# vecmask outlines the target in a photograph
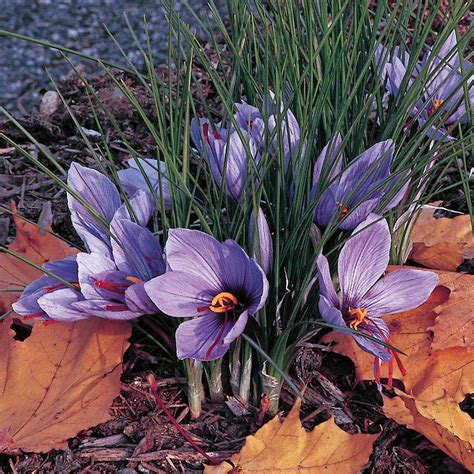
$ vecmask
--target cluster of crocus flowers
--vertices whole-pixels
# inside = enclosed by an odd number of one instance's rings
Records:
[[[325,146],[315,163],[313,174],[312,197],[318,199],[314,219],[318,225],[325,226],[334,221],[341,229],[352,230],[369,216],[374,211],[384,213],[394,207],[400,202],[407,190],[408,183],[402,183],[403,173],[391,174],[390,169],[394,151],[394,144],[392,139],[377,143],[352,160],[350,164],[342,171],[344,158],[342,150],[342,137],[337,133],[334,138]]]
[[[67,196],[72,222],[87,251],[62,260],[45,264],[46,274],[26,287],[21,297],[12,307],[17,313],[27,318],[39,318],[44,320],[75,321],[95,316],[111,319],[133,319],[143,314],[157,312],[156,308],[143,290],[144,282],[166,271],[161,248],[157,238],[145,227],[155,208],[154,201],[149,193],[139,190],[129,199],[128,207],[121,202],[120,195],[114,184],[103,174],[73,162],[68,174],[68,185],[72,192]]]
[[[411,116],[416,118],[428,137],[432,139],[446,141],[452,139],[446,128],[458,124],[463,125],[468,122],[468,114],[464,87],[467,87],[467,99],[470,104],[471,115],[474,110],[474,89],[472,80],[464,84],[465,73],[472,69],[472,65],[460,56],[457,45],[456,34],[454,30],[441,46],[436,55],[430,48],[425,54],[420,63],[415,61],[413,65],[410,56],[407,52],[401,53],[398,46],[391,55],[382,45],[377,51],[376,59],[381,77],[385,84],[387,89],[393,96],[397,96],[404,80],[406,83],[406,91],[412,86],[421,72],[426,70],[426,82],[423,86],[422,96],[414,105],[411,112]]]
[[[372,214],[357,227],[341,251],[338,261],[338,278],[341,293],[337,293],[330,275],[328,261],[323,254],[318,257],[317,263],[320,291],[319,310],[322,318],[330,324],[339,327],[352,329],[357,332],[351,335],[361,348],[374,356],[374,374],[376,382],[380,384],[380,361],[389,362],[388,383],[391,387],[393,372],[393,358],[397,362],[401,373],[406,374],[397,351],[364,336],[370,336],[386,344],[390,343],[388,326],[382,318],[386,315],[410,310],[424,304],[439,281],[435,273],[421,270],[405,269],[383,274],[388,266],[391,241],[390,232],[386,221],[376,214]]]
[[[179,324],[176,334],[177,355],[180,359],[189,358],[200,360],[212,360],[222,357],[227,351],[231,343],[243,333],[249,317],[254,315],[264,306],[268,292],[268,283],[264,272],[260,266],[244,252],[240,246],[231,239],[221,243],[209,235],[199,231],[184,229],[171,229],[165,248],[166,261],[169,268],[167,272],[145,283],[145,289],[154,304],[165,314],[181,318],[193,318]]]
[[[287,166],[292,155],[296,153],[300,146],[300,129],[294,114],[282,104],[279,109],[272,92],[263,107],[263,111],[244,102],[234,104],[237,110],[232,123],[213,123],[206,118],[193,119],[191,123],[191,137],[198,152],[207,163],[218,187],[224,185],[228,195],[237,202],[243,194],[249,174],[260,174],[259,167],[262,155],[266,150],[273,157],[280,148]]]

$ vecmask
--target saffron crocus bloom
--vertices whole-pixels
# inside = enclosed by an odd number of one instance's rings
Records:
[[[418,119],[420,126],[424,126],[427,121],[437,112],[439,118],[424,131],[430,138],[444,141],[452,139],[447,133],[444,127],[458,123],[464,126],[468,120],[466,102],[464,97],[463,74],[459,64],[463,61],[464,77],[472,70],[472,65],[468,62],[459,57],[455,32],[453,31],[442,45],[438,54],[434,57],[429,65],[428,81],[426,85],[422,102],[418,107],[420,111]],[[468,92],[468,97],[471,107],[471,114],[474,110],[474,87],[471,79],[467,82]],[[422,68],[431,60],[432,54],[429,50],[422,61]]]
[[[300,127],[292,111],[288,108],[282,102],[279,109],[275,101],[275,95],[271,90],[264,104],[264,114],[258,108],[248,104],[244,101],[235,104],[237,111],[234,117],[240,128],[250,134],[260,151],[264,151],[267,145],[265,138],[265,131],[267,131],[269,137],[273,137],[268,145],[270,153],[274,154],[278,149],[281,143],[283,147],[283,155],[287,166],[292,154],[296,152],[300,145]],[[280,128],[281,139],[277,129],[278,124]]]
[[[165,208],[170,210],[170,195],[168,175],[166,166],[164,162],[153,159],[147,159],[133,158],[128,161],[129,168],[127,169],[118,171],[119,178],[123,187],[130,197],[139,190],[151,193],[152,191],[160,198],[162,195]]]
[[[389,229],[386,221],[372,213],[367,219],[355,229],[351,237],[344,246],[340,254],[338,264],[338,274],[341,294],[337,294],[332,282],[327,259],[323,255],[319,256],[317,262],[320,291],[319,310],[322,318],[330,324],[353,329],[359,333],[372,336],[389,344],[389,328],[382,318],[384,315],[406,311],[417,307],[427,300],[438,281],[436,273],[418,270],[401,270],[392,272],[382,277],[388,264],[391,241]],[[397,353],[383,345],[357,334],[353,336],[358,345],[365,351],[375,356],[374,370],[376,382],[380,382],[380,361],[389,361],[389,384],[391,384],[394,357],[403,375],[405,371]]]
[[[407,90],[411,87],[420,72],[424,69],[428,69],[426,85],[424,87],[422,97],[414,106],[410,114],[417,119],[421,127],[438,111],[438,118],[424,130],[428,137],[432,139],[447,141],[452,139],[443,126],[450,126],[457,123],[464,124],[468,121],[466,103],[464,98],[463,75],[460,66],[463,62],[464,76],[471,70],[472,65],[459,56],[457,49],[456,33],[453,31],[442,45],[438,52],[435,56],[431,49],[426,52],[420,64],[415,64],[407,83]],[[402,82],[407,74],[410,57],[407,53],[400,55],[396,47],[394,53],[383,66],[381,70],[382,81],[387,77],[386,86],[388,90],[393,96],[397,96]],[[472,81],[468,81],[468,99],[473,111],[474,99],[474,89],[472,85]],[[384,57],[388,55],[382,46],[378,52],[378,63],[382,66]]]
[[[239,133],[235,131],[220,127],[213,126],[207,119],[193,119],[191,126],[191,135],[196,146],[208,164],[214,179],[218,185],[225,183],[227,192],[234,200],[239,200],[244,190],[248,173],[248,160],[251,159],[258,163],[256,146],[251,136],[245,132],[241,131],[246,143],[243,142]],[[250,152],[250,157],[248,156],[247,146]]]
[[[249,223],[249,247],[254,249],[253,252],[253,256],[263,269],[267,276],[271,271],[273,262],[273,244],[270,229],[264,213],[261,208],[258,208],[258,214],[256,219],[255,214],[253,210],[252,210]],[[257,233],[255,233],[255,226],[257,226]]]
[[[313,176],[313,196],[316,196],[319,182],[322,177],[322,170],[331,184],[323,193],[315,211],[315,223],[325,226],[334,218],[341,220],[339,227],[345,230],[352,230],[364,220],[376,209],[380,207],[381,201],[387,200],[387,196],[391,198],[379,212],[384,212],[392,208],[399,203],[406,191],[408,183],[400,187],[400,180],[406,175],[402,174],[391,175],[390,170],[391,161],[394,151],[394,145],[392,140],[387,140],[376,144],[354,159],[346,169],[341,173],[343,156],[340,149],[341,145],[341,138],[337,135],[323,150],[315,165]],[[398,192],[392,193],[399,186]]]
[[[230,239],[222,243],[200,231],[181,229],[171,229],[165,249],[166,260],[170,270],[163,275],[153,279],[145,284],[145,289],[151,299],[163,313],[176,317],[196,317],[180,324],[176,333],[177,354],[180,359],[191,358],[202,360],[212,360],[223,356],[231,344],[245,329],[248,319],[263,307],[268,293],[268,283],[263,271],[255,261],[249,258],[239,245]]]

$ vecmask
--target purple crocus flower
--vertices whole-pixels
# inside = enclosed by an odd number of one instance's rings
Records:
[[[171,205],[169,185],[167,170],[165,163],[154,159],[149,159],[133,158],[128,161],[129,168],[127,169],[118,171],[119,178],[123,187],[129,196],[131,196],[140,190],[150,193],[153,191],[160,198],[162,190],[165,209],[170,209]],[[160,177],[161,179],[161,188],[160,185]]]
[[[394,145],[392,139],[377,143],[354,159],[345,170],[341,173],[343,158],[341,147],[342,141],[340,136],[336,135],[325,147],[316,161],[313,176],[313,186],[312,197],[317,196],[318,192],[323,192],[315,211],[315,223],[326,227],[334,218],[341,220],[339,227],[345,230],[352,230],[364,220],[371,212],[380,207],[381,201],[385,201],[391,197],[380,212],[385,212],[398,204],[403,197],[408,187],[408,182],[400,187],[400,180],[407,176],[403,172],[391,176],[390,169],[391,161],[394,151]],[[320,190],[320,182],[324,177],[330,184],[324,191]],[[401,189],[392,196],[392,189]]]
[[[389,329],[382,317],[388,314],[403,312],[417,307],[426,301],[438,282],[438,277],[432,272],[417,270],[401,270],[392,272],[382,277],[388,265],[391,239],[387,221],[372,213],[366,220],[357,227],[341,251],[338,262],[338,275],[341,294],[336,293],[330,274],[328,262],[325,256],[319,255],[317,263],[320,292],[319,309],[322,319],[333,325],[354,329],[360,333],[372,336],[389,344]],[[389,386],[391,382],[393,366],[392,356],[398,362],[402,375],[405,371],[396,352],[361,335],[352,335],[359,346],[365,351],[375,356],[374,370],[376,382],[380,384],[380,361],[389,361]]]
[[[299,125],[292,111],[281,102],[279,109],[275,100],[275,95],[271,90],[263,106],[264,111],[263,113],[256,107],[249,105],[244,101],[235,104],[237,112],[234,116],[237,123],[241,129],[249,133],[258,147],[259,151],[263,152],[267,146],[265,135],[265,130],[272,139],[268,146],[271,154],[275,154],[281,144],[283,147],[283,155],[287,166],[293,153],[296,153],[300,145],[300,138],[301,134]],[[281,142],[277,129],[278,124],[280,126]]]
[[[249,247],[254,249],[253,256],[268,276],[271,271],[273,262],[273,244],[270,229],[264,213],[261,208],[258,208],[258,214],[256,219],[254,210],[252,210],[249,223]],[[255,235],[255,226],[257,226],[257,232]]]
[[[191,125],[191,135],[196,146],[209,166],[215,182],[220,186],[223,182],[223,177],[228,194],[235,200],[239,200],[244,190],[248,173],[248,159],[246,145],[248,146],[250,153],[250,158],[258,162],[256,145],[251,136],[244,131],[241,132],[247,144],[243,142],[240,135],[236,130],[232,130],[222,127],[213,126],[209,120],[205,119],[193,119]]]
[[[139,190],[129,199],[129,207],[117,201],[118,191],[110,180],[99,173],[76,164],[72,165],[67,182],[73,191],[90,204],[106,224],[110,224],[108,229],[97,222],[74,197],[69,200],[74,224],[90,253],[80,253],[76,256],[45,264],[44,268],[64,281],[45,275],[27,286],[18,302],[13,305],[15,311],[27,318],[37,317],[46,320],[73,321],[87,318],[92,315],[112,319],[132,319],[146,313],[156,313],[157,309],[147,296],[143,288],[144,282],[164,272],[165,267],[159,242],[145,226],[155,209],[155,203],[149,193]],[[112,202],[107,204],[108,192]],[[131,216],[129,208],[133,211]]]
[[[466,103],[464,99],[463,76],[460,66],[462,61],[465,73],[471,71],[472,65],[459,56],[457,49],[456,33],[453,31],[442,45],[438,53],[434,57],[431,48],[426,52],[420,64],[415,64],[407,84],[407,90],[411,87],[421,70],[428,67],[427,82],[423,90],[422,98],[415,104],[410,114],[417,119],[422,128],[437,111],[438,119],[433,123],[427,126],[425,133],[432,139],[447,141],[453,139],[442,126],[450,126],[456,123],[466,124],[468,120]],[[380,73],[383,81],[387,78],[386,87],[393,96],[397,96],[402,82],[407,74],[410,57],[407,52],[400,56],[397,49],[384,65],[382,60],[388,56],[385,49],[381,46],[376,57],[381,69]],[[468,84],[468,99],[471,105],[471,112],[474,107],[474,89],[471,80]]]
[[[244,331],[249,317],[258,312],[264,305],[268,292],[268,283],[263,271],[257,263],[249,257],[236,242],[229,240],[221,243],[212,237],[200,231],[183,229],[171,229],[165,249],[166,259],[170,271],[145,283],[145,289],[151,299],[163,313],[176,317],[198,317],[181,323],[176,332],[177,355],[180,359],[191,358],[202,360],[212,360],[223,356],[232,342]]]

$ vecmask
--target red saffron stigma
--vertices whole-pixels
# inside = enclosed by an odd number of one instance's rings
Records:
[[[377,384],[378,385],[380,385],[380,359],[377,357],[375,357],[374,364],[374,377]]]
[[[198,307],[197,310],[199,312],[203,312],[209,309],[209,307],[207,306],[201,306],[203,307]]]
[[[49,293],[54,291],[55,290],[64,286],[66,285],[63,283],[58,283],[58,284],[46,287],[45,290],[45,291]]]
[[[42,310],[41,312],[33,313],[23,316],[23,319],[26,320],[27,320],[44,316],[45,314]]]
[[[209,361],[211,354],[213,350],[221,339],[228,321],[228,314],[227,310],[224,314],[224,321],[215,339],[209,347],[205,355],[205,359]]]
[[[127,305],[106,305],[104,309],[106,310],[104,311],[122,311],[127,310],[129,309]]]
[[[213,133],[213,135],[215,139],[219,139],[220,138],[219,133],[217,130],[214,130]]]
[[[123,293],[124,289],[128,288],[130,285],[126,283],[117,283],[105,280],[96,280],[94,283],[95,286],[112,292],[119,293],[119,294]]]
[[[207,141],[209,140],[209,122],[208,124],[207,122],[203,124],[203,132],[204,136]]]
[[[388,365],[388,388],[391,389],[393,385],[393,359],[390,359]]]

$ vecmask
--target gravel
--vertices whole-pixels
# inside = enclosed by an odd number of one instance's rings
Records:
[[[164,8],[159,0],[0,0],[0,29],[50,41],[114,63],[126,65],[125,60],[105,30],[104,23],[126,52],[127,56],[139,69],[143,69],[143,61],[138,47],[134,42],[124,18],[126,14],[137,37],[143,47],[146,43],[142,17],[146,16],[149,31],[157,62],[163,62],[166,56],[167,42],[167,26]],[[43,93],[53,88],[48,73],[57,81],[63,79],[71,69],[58,52],[24,41],[0,35],[0,105],[13,112],[22,112],[31,110],[37,106]],[[210,12],[207,6],[207,0],[188,0],[193,10],[203,19],[210,18]],[[183,1],[174,1],[174,9],[179,12],[183,19],[192,25],[193,19]],[[97,66],[76,57],[75,61],[86,66],[86,72],[94,72]],[[225,0],[215,1],[219,10],[224,11]]]

